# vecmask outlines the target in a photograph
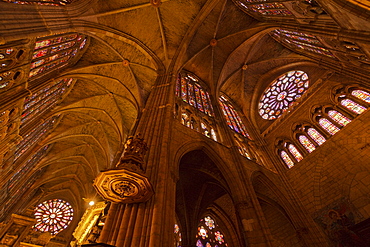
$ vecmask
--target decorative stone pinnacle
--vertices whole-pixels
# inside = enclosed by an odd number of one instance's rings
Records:
[[[147,144],[145,143],[143,138],[140,138],[140,134],[137,134],[136,137],[130,136],[127,140],[125,145],[125,149],[122,157],[121,160],[117,166],[117,168],[122,168],[124,167],[131,168],[131,170],[136,170],[139,168],[143,173],[144,171],[142,165],[144,161],[144,157],[146,152],[148,149]]]

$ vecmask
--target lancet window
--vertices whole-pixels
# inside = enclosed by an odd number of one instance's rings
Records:
[[[181,247],[182,239],[181,232],[180,228],[178,224],[174,224],[174,246],[177,247]]]
[[[45,201],[39,204],[35,209],[34,215],[36,220],[34,227],[37,231],[44,232],[50,232],[53,236],[57,234],[63,230],[68,227],[73,218],[73,209],[71,205],[66,201],[59,199],[53,199],[51,200]]]
[[[226,120],[227,124],[231,129],[245,137],[250,138],[250,137],[239,115],[237,110],[236,110],[231,102],[227,98],[225,95],[223,95],[219,97],[219,101],[221,108]]]
[[[43,1],[37,0],[25,0],[21,1],[17,0],[1,0],[4,2],[19,4],[23,4],[21,5],[28,4],[46,5],[57,6],[62,6],[76,1],[74,0],[45,0],[47,1],[41,0]]]
[[[240,1],[236,1],[241,7],[245,9],[256,13],[261,15],[270,16],[291,16],[292,14],[282,3],[277,1],[273,2],[274,1],[269,1],[266,4],[267,0],[238,0]]]
[[[31,63],[31,69],[29,75],[30,79],[31,78],[45,74],[58,68],[64,67],[69,64],[70,60],[77,55],[79,51],[83,49],[87,41],[87,39],[84,35],[75,33],[68,33],[70,34],[57,35],[46,37],[39,38],[36,42],[35,45]]]
[[[43,123],[40,125],[38,125],[32,130],[29,133],[25,134],[22,140],[17,146],[15,150],[14,158],[14,162],[15,162],[22,156],[32,149],[33,146],[37,143],[39,143],[42,138],[53,129],[54,129],[57,123],[58,117],[59,116],[55,116],[53,117],[48,119]]]
[[[321,14],[325,14],[325,11],[318,5],[316,1],[312,0],[286,1],[268,0],[234,0],[239,7],[243,10],[248,12],[258,17],[263,17],[267,19],[270,19],[275,17],[280,18],[286,18],[297,21],[301,23],[306,23],[310,21],[315,21],[316,17]]]
[[[61,79],[53,82],[44,88],[34,93],[30,96],[25,99],[24,109],[22,113],[21,121],[22,125],[29,121],[29,120],[34,119],[36,115],[40,115],[46,111],[51,109],[56,106],[56,104],[60,102],[61,99],[71,86],[74,80],[70,78],[64,78],[66,79]]]
[[[11,210],[11,206],[15,204],[34,183],[42,174],[44,170],[42,169],[37,169],[35,173],[30,174],[34,169],[39,162],[47,153],[50,146],[48,145],[40,149],[17,170],[7,182],[5,186],[0,190],[4,193],[1,198],[0,203],[2,210],[2,215],[5,216],[8,214],[4,212],[8,212]],[[0,216],[0,219],[2,219],[2,216]],[[26,179],[26,182],[23,181]]]
[[[196,244],[197,247],[221,247],[228,246],[225,240],[225,238],[222,232],[217,225],[212,217],[208,216],[206,216],[200,220],[200,222],[198,225],[198,230]]]
[[[200,85],[200,79],[194,75],[187,72],[180,73],[177,81],[176,90],[176,95],[182,99],[182,100],[195,108],[201,112],[205,113],[206,115],[213,116],[213,110],[208,92]]]
[[[303,156],[301,152],[292,142],[288,141],[279,140],[276,145],[278,150],[278,153],[281,159],[285,164],[288,168],[292,168],[296,162],[298,162],[302,160],[303,158]]]
[[[280,76],[272,82],[272,83],[264,92],[259,102],[259,113],[262,118],[268,120],[273,120],[279,118],[283,113],[288,111],[293,106],[297,99],[301,97],[309,87],[309,80],[308,76],[305,72],[301,71],[289,71]]]
[[[210,138],[216,141],[218,140],[216,130],[213,110],[208,92],[200,85],[204,83],[197,77],[193,74],[184,71],[179,74],[176,83],[176,90],[177,102],[176,107],[175,114],[180,120],[182,124],[192,129],[197,131]]]
[[[335,58],[333,54],[319,41],[317,37],[309,34],[298,32],[281,29],[277,29],[271,32],[271,36],[277,40],[277,41],[290,48],[294,49],[303,50],[314,53],[324,55],[331,58]]]

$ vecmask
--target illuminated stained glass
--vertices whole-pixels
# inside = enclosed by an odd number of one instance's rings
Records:
[[[55,126],[58,117],[54,115],[54,117],[48,119],[43,123],[39,125],[36,125],[36,127],[30,131],[24,136],[23,137],[22,141],[17,145],[14,156],[14,161],[16,161],[24,154],[28,151],[45,136],[45,134],[50,132]]]
[[[310,153],[316,149],[316,148],[312,142],[305,136],[304,135],[300,135],[298,139],[299,139],[299,141],[306,149],[309,153]]]
[[[74,2],[74,0],[25,0],[21,1],[17,0],[1,0],[4,2],[19,4],[25,5],[26,4],[34,4],[41,5],[58,6],[62,6]]]
[[[223,233],[222,235],[220,231],[217,231],[213,234],[215,234],[215,238],[216,242],[220,243],[218,244],[222,244],[225,242],[224,239]]]
[[[232,105],[230,101],[227,100],[224,96],[220,96],[219,101],[220,104],[227,123],[230,128],[236,132],[241,134],[245,137],[250,137],[246,130],[246,129],[239,115],[235,109]]]
[[[28,173],[30,171],[35,167],[40,160],[44,157],[48,150],[50,146],[48,145],[40,149],[25,162],[20,166],[8,181],[8,189],[9,191],[13,189],[15,187],[17,187],[17,185]]]
[[[181,247],[182,238],[181,235],[180,226],[179,228],[178,224],[174,224],[174,235],[175,247]]]
[[[327,49],[325,47],[315,36],[303,33],[291,31],[281,29],[277,29],[271,32],[272,37],[273,37],[281,42],[289,45],[289,46],[301,49],[319,54],[324,55],[331,58],[335,58],[331,52]]]
[[[302,160],[303,158],[303,157],[296,147],[292,144],[289,144],[288,147],[289,152],[293,155],[298,162]]]
[[[278,2],[262,3],[266,1],[250,0],[244,0],[242,1],[238,1],[239,4],[244,8],[251,11],[258,13],[262,15],[273,16],[278,15],[289,16],[293,14],[287,9],[286,9],[284,5]]]
[[[325,137],[320,134],[317,130],[313,128],[309,128],[307,131],[307,133],[318,145],[322,145],[326,140]]]
[[[34,93],[30,96],[25,99],[24,108],[22,114],[21,123],[23,124],[29,120],[42,113],[49,109],[52,109],[56,105],[72,83],[73,79],[69,78],[65,78],[57,81],[50,85]]]
[[[368,103],[370,103],[370,93],[367,92],[362,90],[353,90],[351,93],[351,94],[359,99],[360,99]]]
[[[332,122],[325,118],[320,118],[319,121],[320,126],[326,130],[329,134],[333,135],[337,133],[340,129],[332,123]]]
[[[215,141],[217,141],[217,136],[215,131],[212,127],[211,130],[211,138]]]
[[[204,219],[206,227],[207,225],[209,229],[212,230],[214,227],[215,229],[215,223],[213,219],[209,216],[205,217]]]
[[[51,200],[45,201],[37,206],[34,213],[36,221],[34,228],[41,232],[49,232],[53,235],[55,235],[66,228],[69,225],[73,218],[73,209],[71,205],[67,202],[63,200],[59,199],[55,199]]]
[[[196,246],[199,247],[204,247],[204,246],[200,240],[197,240]]]
[[[208,231],[203,227],[205,226],[202,226],[198,227],[198,236],[204,239],[208,238]]]
[[[331,110],[328,112],[328,116],[336,122],[342,126],[346,126],[347,124],[351,122],[351,120],[350,119],[346,117],[342,114],[334,110]]]
[[[340,101],[341,105],[342,105],[352,111],[358,114],[360,114],[364,112],[367,108],[349,99],[344,99]]]
[[[293,105],[296,100],[302,96],[309,86],[308,76],[305,72],[301,71],[290,71],[275,79],[274,81],[265,91],[259,102],[259,113],[262,118],[269,120],[273,120],[281,116],[285,112]]]
[[[280,154],[280,156],[284,162],[288,167],[288,168],[292,168],[294,165],[294,163],[287,153],[285,151],[281,151]]]
[[[197,239],[196,246],[209,247],[224,247],[228,246],[225,240],[224,236],[218,226],[215,222],[210,216],[207,216],[202,219],[201,219],[199,224],[198,227],[198,232],[196,236]]]
[[[213,116],[213,111],[211,105],[210,99],[208,93],[200,86],[199,81],[195,76],[184,72],[179,74],[179,78],[177,80],[176,91],[176,95],[182,99],[185,102],[199,110],[201,112],[205,113],[206,115]]]
[[[39,169],[26,178],[26,182],[23,181],[20,186],[15,187],[12,191],[4,189],[4,190],[0,191],[5,193],[0,196],[1,198],[0,205],[2,210],[2,214],[0,214],[0,220],[3,220],[6,215],[9,215],[10,211],[14,205],[16,203],[22,198],[23,201],[28,201],[32,199],[33,193],[26,193],[31,187],[37,179],[41,177],[45,170],[46,169]],[[4,194],[6,197],[3,197]]]
[[[61,36],[57,36],[40,38],[35,44],[34,50],[31,63],[31,68],[30,72],[29,77],[33,77],[53,70],[62,66],[67,65],[69,60],[76,55],[79,50],[81,50],[86,42],[86,36],[75,33],[71,34],[66,34]]]

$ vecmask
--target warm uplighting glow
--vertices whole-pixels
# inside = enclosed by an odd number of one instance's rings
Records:
[[[94,201],[90,201],[89,204],[91,206],[92,206],[96,203]]]

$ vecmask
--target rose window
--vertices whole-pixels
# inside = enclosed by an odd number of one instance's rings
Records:
[[[265,91],[259,103],[259,113],[263,119],[271,120],[276,119],[279,117],[291,107],[297,99],[301,97],[304,92],[306,91],[309,86],[308,76],[305,72],[301,71],[291,71],[282,75],[275,80]]]
[[[67,202],[63,200],[59,199],[52,199],[54,200],[49,200],[42,203],[38,205],[35,209],[35,213],[34,213],[36,221],[34,228],[42,232],[49,232],[54,235],[55,235],[64,229],[69,225],[73,218],[73,209],[71,205]]]

